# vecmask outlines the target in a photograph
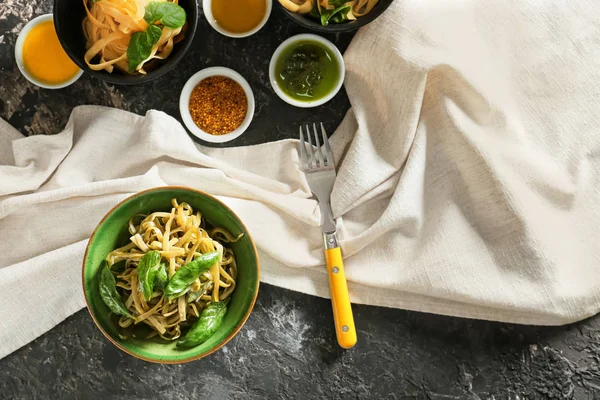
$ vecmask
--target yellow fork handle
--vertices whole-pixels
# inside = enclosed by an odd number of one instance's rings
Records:
[[[327,265],[334,319],[337,338],[339,345],[344,348],[348,349],[354,346],[357,341],[357,337],[347,284],[342,256],[340,247],[330,249],[326,249],[325,254]]]

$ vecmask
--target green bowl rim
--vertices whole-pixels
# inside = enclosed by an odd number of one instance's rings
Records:
[[[228,343],[241,329],[249,317],[253,309],[256,302],[260,286],[260,261],[256,246],[248,230],[237,214],[217,198],[205,192],[185,186],[161,186],[144,190],[127,197],[111,208],[97,225],[89,239],[87,244],[82,263],[82,288],[88,312],[97,327],[107,339],[122,351],[136,358],[146,361],[159,364],[181,364],[200,359],[215,352]],[[85,288],[85,269],[88,250],[98,229],[109,215],[124,203],[138,196],[155,191],[169,189],[187,190],[211,198],[222,206],[237,219],[247,234],[254,251],[255,257],[257,261],[257,282],[256,287],[252,301],[246,313],[239,322],[232,332],[221,342],[211,349],[202,353],[184,359],[176,360],[157,360],[139,355],[129,350],[122,346],[109,335],[101,326],[92,312],[89,300]]]

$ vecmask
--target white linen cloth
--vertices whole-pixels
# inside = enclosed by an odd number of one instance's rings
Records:
[[[346,87],[353,107],[332,139],[339,170],[332,198],[353,302],[467,317],[530,324],[565,324],[598,313],[600,304],[600,118],[600,11],[595,0],[527,2],[500,0],[485,1],[397,0],[380,19],[359,32],[345,55],[347,70]],[[186,185],[217,195],[241,217],[253,235],[261,255],[262,281],[313,295],[328,296],[318,208],[298,167],[297,142],[290,140],[242,148],[218,149],[196,146],[175,119],[153,110],[144,117],[100,107],[77,107],[64,131],[56,135],[23,137],[4,122],[0,128],[0,358],[30,341],[84,306],[80,280],[81,260],[88,238],[101,217],[119,201],[139,190],[162,185]]]

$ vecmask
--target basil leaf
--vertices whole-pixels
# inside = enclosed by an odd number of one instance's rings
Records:
[[[187,297],[187,303],[191,303],[195,301],[199,298],[206,293],[207,290],[211,287],[212,283],[212,281],[208,281],[204,283],[203,283],[198,291],[192,292],[188,292]]]
[[[127,55],[129,67],[129,72],[135,72],[138,65],[149,57],[153,48],[159,40],[162,34],[162,30],[158,26],[150,25],[145,31],[133,33],[130,40],[127,51]]]
[[[100,296],[111,312],[115,313],[115,314],[133,318],[123,303],[121,297],[117,291],[115,278],[105,260],[100,269],[99,288]]]
[[[168,278],[167,267],[166,263],[162,262],[164,263],[160,263],[156,266],[155,267],[156,271],[156,275],[154,284],[154,288],[164,290],[164,289],[168,283]]]
[[[153,1],[146,6],[145,11],[144,19],[150,26],[158,21],[167,27],[174,29],[182,27],[186,21],[186,11],[180,6],[171,2],[161,2]]]
[[[349,0],[329,0],[328,4],[337,8],[338,7],[345,6],[348,1]]]
[[[114,264],[110,267],[110,270],[113,272],[124,272],[126,268],[126,264],[125,259]]]
[[[312,18],[315,19],[319,20],[320,18],[320,14],[317,6],[313,6],[307,15]]]
[[[217,252],[212,252],[204,254],[182,267],[173,275],[165,288],[164,293],[166,298],[170,300],[181,296],[185,294],[193,283],[202,273],[210,268],[219,260],[219,256]]]
[[[160,252],[153,250],[146,253],[141,259],[138,265],[138,274],[139,286],[146,301],[151,299],[154,289],[154,284],[157,272],[158,271],[155,267],[159,265],[161,258]]]
[[[159,9],[160,3],[158,2],[151,2],[146,5],[145,10],[144,19],[146,23],[150,25],[155,23],[160,20],[161,16]]]
[[[196,346],[208,340],[220,327],[223,321],[227,311],[227,305],[223,302],[213,302],[208,304],[206,308],[203,309],[198,319],[182,339],[178,340],[177,347],[187,348]]]
[[[329,22],[336,23],[341,23],[347,21],[347,15],[351,8],[351,6],[343,6],[335,8],[334,10],[329,10],[321,9],[321,22],[322,26],[328,26]]]
[[[331,16],[330,21],[330,22],[338,24],[341,23],[346,22],[348,18],[347,17],[348,13],[350,12],[351,8],[350,6],[346,6],[344,7],[340,7],[338,12],[336,12]]]

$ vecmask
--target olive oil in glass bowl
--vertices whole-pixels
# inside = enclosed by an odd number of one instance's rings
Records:
[[[273,88],[280,98],[292,105],[299,107],[315,107],[325,103],[335,96],[341,87],[343,82],[345,71],[342,55],[333,43],[319,36],[310,34],[303,34],[292,37],[281,44],[275,52],[271,60],[270,71],[270,78]]]

